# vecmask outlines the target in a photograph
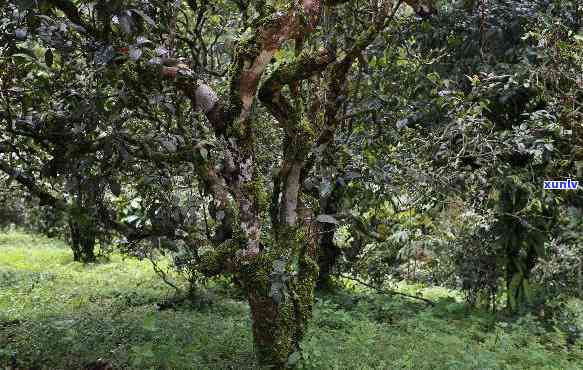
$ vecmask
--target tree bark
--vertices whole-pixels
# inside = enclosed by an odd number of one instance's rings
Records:
[[[299,344],[305,334],[308,322],[311,317],[314,299],[314,288],[318,273],[316,243],[314,239],[309,236],[308,228],[287,228],[288,232],[279,233],[276,249],[284,253],[272,253],[268,252],[261,256],[249,267],[245,267],[243,273],[245,286],[251,310],[254,345],[258,361],[263,365],[269,365],[277,369],[288,367],[290,355],[299,351]],[[287,251],[298,250],[298,262],[288,261],[284,269],[278,268],[278,263],[283,262],[281,255],[292,257]]]
[[[77,262],[90,263],[96,261],[94,250],[96,236],[95,227],[91,224],[87,225],[70,217],[69,221],[69,225],[71,237],[71,248],[73,252],[73,259]]]
[[[94,253],[94,249],[96,236],[96,220],[88,211],[94,204],[93,194],[88,194],[88,192],[83,190],[80,184],[77,184],[77,192],[73,207],[69,211],[69,225],[71,233],[71,247],[73,251],[74,261],[86,263],[95,262],[96,258]]]
[[[278,369],[287,367],[290,355],[299,350],[299,344],[305,333],[308,321],[311,317],[314,298],[314,288],[318,273],[316,232],[305,222],[298,226],[278,225],[271,245],[264,248],[256,255],[244,254],[245,245],[232,240],[227,241],[212,251],[201,256],[199,271],[209,277],[222,274],[226,271],[234,272],[246,293],[250,305],[255,352],[260,364]]]

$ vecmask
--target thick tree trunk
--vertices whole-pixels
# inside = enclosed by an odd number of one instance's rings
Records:
[[[70,246],[73,252],[73,257],[74,261],[78,262],[81,261],[80,244],[80,232],[78,226],[73,220],[69,220],[70,240]]]
[[[218,275],[226,271],[231,271],[235,273],[247,295],[251,311],[253,335],[256,355],[261,365],[266,365],[276,369],[286,368],[290,355],[299,350],[299,343],[303,337],[312,312],[315,284],[318,274],[316,232],[312,231],[306,226],[279,226],[279,231],[274,237],[271,245],[262,247],[257,254],[246,253],[245,246],[234,240],[228,240],[216,247],[213,252],[206,253],[201,256],[199,264],[199,271],[209,277]]]
[[[276,303],[273,298],[258,291],[249,292],[249,301],[252,317],[252,323],[255,351],[258,361],[263,365],[270,365],[276,368],[283,368],[287,365],[289,356],[299,350],[299,343],[304,334],[307,318],[311,316],[311,304],[308,308],[305,304],[307,310],[303,311],[296,309],[296,304],[292,301],[288,301],[280,303]],[[298,292],[290,292],[293,294],[298,295]],[[298,300],[304,299],[299,295]]]
[[[96,257],[94,252],[96,236],[95,230],[92,224],[89,227],[83,228],[83,232],[81,234],[81,238],[80,242],[82,253],[82,258],[81,262],[88,263],[96,261]]]
[[[305,333],[308,321],[311,317],[314,299],[314,288],[318,273],[318,268],[316,260],[316,244],[308,239],[305,230],[282,235],[277,247],[270,252],[263,252],[257,256],[253,263],[243,266],[242,273],[251,311],[253,335],[256,355],[260,364],[271,366],[278,369],[287,367],[291,355],[299,350],[299,344]],[[293,263],[293,255],[297,256],[297,263]]]
[[[71,237],[71,248],[73,252],[73,257],[74,261],[86,263],[95,262],[96,258],[94,252],[94,248],[96,236],[94,225],[84,225],[77,221],[70,219],[69,221],[69,225]]]

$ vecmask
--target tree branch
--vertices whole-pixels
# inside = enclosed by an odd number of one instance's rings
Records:
[[[408,294],[392,290],[388,290],[382,289],[363,281],[353,277],[344,274],[340,274],[337,276],[344,278],[354,281],[362,285],[372,289],[380,293],[392,295],[397,295],[402,296],[413,299],[420,300],[426,303],[431,306],[435,306],[434,302],[428,299],[418,296]]]
[[[282,65],[270,75],[270,76],[262,85],[259,91],[259,99],[275,118],[285,127],[291,115],[292,108],[291,105],[281,93],[284,86],[303,80],[323,71],[334,59],[334,53],[330,50],[324,49],[314,53],[303,53],[297,58],[289,62]]]
[[[48,2],[55,7],[62,11],[69,20],[74,23],[78,25],[83,27],[86,31],[91,32],[93,31],[93,28],[83,20],[76,5],[72,1],[66,0],[49,0]]]
[[[26,187],[29,191],[40,199],[42,205],[49,205],[59,210],[67,210],[68,207],[65,201],[54,196],[48,191],[37,184],[35,179],[31,176],[27,175],[21,171],[14,168],[4,160],[0,160],[0,169],[12,178],[22,185]]]

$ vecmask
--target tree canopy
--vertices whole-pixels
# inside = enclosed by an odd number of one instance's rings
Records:
[[[93,262],[95,241],[116,245],[125,253],[143,258],[159,253],[172,255],[176,270],[188,271],[195,286],[197,279],[230,275],[242,289],[250,305],[256,355],[261,363],[280,368],[293,365],[312,312],[315,287],[328,286],[336,275],[350,275],[380,286],[412,261],[423,260],[434,284],[461,287],[471,304],[484,299],[495,308],[497,295],[505,294],[508,307],[516,311],[532,300],[534,282],[569,275],[564,291],[575,291],[576,263],[550,267],[581,253],[582,191],[551,191],[543,187],[544,181],[583,178],[583,132],[581,106],[583,97],[582,8],[574,1],[296,0],[250,1],[246,0],[126,1],[21,0],[5,2],[0,9],[0,169],[5,175],[0,181],[13,182],[64,219],[76,261]]]

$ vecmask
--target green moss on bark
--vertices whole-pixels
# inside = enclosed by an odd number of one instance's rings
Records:
[[[239,248],[239,245],[233,240],[227,240],[213,250],[206,253],[201,256],[198,266],[199,271],[207,277],[215,276],[224,272],[230,270],[229,265],[231,265],[236,252]]]
[[[255,205],[260,212],[266,211],[268,206],[269,200],[269,195],[266,190],[266,186],[263,178],[255,168],[254,175],[251,181],[246,183],[242,185],[242,190],[249,198],[254,200]]]
[[[240,41],[235,50],[232,63],[229,67],[228,73],[230,84],[229,104],[227,108],[227,120],[229,123],[228,136],[239,137],[243,137],[243,127],[236,122],[236,120],[242,109],[242,103],[240,94],[241,80],[241,76],[245,68],[246,63],[248,64],[259,55],[260,49],[257,44],[256,36],[252,36]]]
[[[278,368],[284,368],[290,355],[299,349],[299,343],[305,333],[308,321],[311,317],[314,297],[314,286],[318,271],[317,263],[306,251],[307,236],[303,230],[295,227],[280,226],[275,233],[275,240],[273,245],[242,267],[244,283],[248,293],[252,314],[254,338],[257,357],[262,364],[274,366]],[[286,279],[285,295],[277,299],[272,296],[274,280],[273,274],[289,276],[289,280]],[[294,255],[299,257],[298,275],[292,276],[291,272],[293,268],[292,263]],[[275,271],[274,267],[278,261],[285,262],[285,272]]]

